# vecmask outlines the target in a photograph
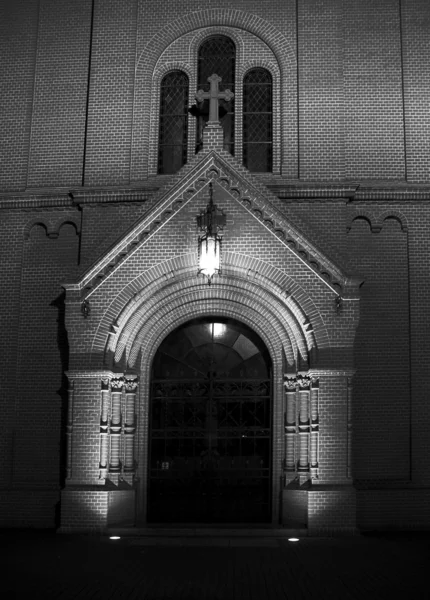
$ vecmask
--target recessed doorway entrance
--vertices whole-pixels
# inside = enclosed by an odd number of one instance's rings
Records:
[[[244,324],[228,319],[207,318],[189,322],[168,335],[161,344],[154,359],[151,374],[149,448],[148,521],[162,523],[234,523],[269,522],[271,518],[272,379],[269,353],[260,338]]]

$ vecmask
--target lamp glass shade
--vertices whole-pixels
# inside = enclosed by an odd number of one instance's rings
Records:
[[[220,271],[220,238],[215,235],[208,235],[200,237],[199,241],[199,272],[211,279],[212,276]]]

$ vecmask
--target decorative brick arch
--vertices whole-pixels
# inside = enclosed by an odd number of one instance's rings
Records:
[[[371,231],[373,231],[373,228],[376,222],[376,218],[374,214],[367,210],[363,209],[359,209],[350,215],[350,218],[346,228],[347,233],[349,233],[352,227],[354,221],[359,220],[363,220],[367,222]]]
[[[162,322],[166,327],[171,319],[176,319],[176,315],[191,311],[191,318],[210,314],[211,310],[216,310],[217,314],[221,314],[224,308],[226,315],[240,320],[241,316],[254,325],[259,323],[261,329],[270,330],[273,336],[277,336],[281,342],[290,364],[295,363],[298,351],[306,361],[308,350],[305,338],[293,316],[289,311],[284,310],[284,320],[275,314],[273,308],[265,306],[262,298],[258,298],[247,290],[237,286],[227,285],[215,286],[211,289],[206,285],[199,283],[196,290],[196,280],[190,279],[189,287],[185,292],[177,294],[182,284],[174,285],[169,295],[162,292],[155,298],[152,307],[146,301],[136,313],[133,327],[129,329],[125,328],[119,342],[123,342],[118,348],[116,359],[120,360],[123,350],[127,349],[127,363],[133,368],[136,363],[137,357],[144,340],[154,329],[154,323]]]
[[[389,219],[394,219],[400,224],[401,228],[404,232],[408,231],[408,225],[406,216],[401,212],[397,210],[391,209],[393,210],[388,210],[380,214],[377,219],[378,225],[382,229],[385,221]]]
[[[78,235],[80,232],[80,224],[78,219],[69,216],[67,217],[62,217],[54,221],[49,221],[45,219],[38,217],[32,219],[24,225],[23,234],[24,239],[29,239],[33,227],[37,225],[41,226],[46,231],[46,236],[52,239],[59,237],[61,228],[65,225],[72,225],[75,229]]]
[[[45,232],[48,237],[48,231],[50,231],[50,224],[43,219],[39,217],[36,217],[27,222],[23,229],[23,236],[26,241],[30,238],[32,227],[38,226],[42,227],[45,231]]]
[[[63,218],[59,220],[54,224],[52,229],[53,233],[55,233],[59,236],[61,230],[63,226],[67,225],[71,225],[75,229],[77,236],[80,232],[80,223],[78,219],[74,219],[69,217],[67,218]]]
[[[234,302],[241,307],[236,319],[250,307],[259,314],[258,321],[266,321],[281,339],[288,361],[293,365],[297,360],[299,352],[305,363],[310,352],[315,359],[317,349],[330,349],[329,336],[320,314],[311,299],[298,284],[282,271],[263,261],[252,257],[226,253],[222,275],[210,289],[202,278],[196,278],[195,267],[196,255],[191,253],[161,263],[139,275],[121,290],[106,309],[94,337],[91,351],[93,367],[100,367],[100,357],[104,355],[104,367],[114,368],[115,364],[135,366],[140,345],[147,332],[146,326],[151,330],[155,322],[161,320],[165,323],[169,311],[173,314],[189,302],[201,302],[198,315],[203,315],[205,305],[213,298],[221,303]]]
[[[276,524],[279,520],[279,497],[281,490],[282,461],[284,453],[283,437],[284,423],[283,417],[284,403],[282,342],[276,331],[272,331],[254,309],[250,308],[244,311],[244,305],[236,306],[234,300],[212,300],[201,305],[198,301],[186,302],[174,313],[170,313],[168,320],[162,319],[158,320],[146,329],[142,338],[142,359],[136,370],[140,377],[140,388],[139,403],[137,409],[137,477],[139,493],[137,503],[137,510],[141,515],[146,513],[148,466],[148,410],[150,399],[151,366],[154,357],[162,340],[170,333],[184,323],[200,316],[229,317],[244,323],[253,329],[260,337],[268,349],[272,364],[273,398],[272,421],[272,521]]]
[[[136,65],[134,90],[133,127],[131,154],[131,166],[130,181],[139,181],[145,179],[148,174],[148,158],[151,103],[146,101],[148,92],[152,88],[153,74],[158,60],[164,50],[177,38],[192,31],[208,27],[232,27],[248,31],[263,40],[274,54],[280,67],[282,87],[281,120],[286,124],[283,138],[288,140],[288,151],[284,148],[283,173],[295,177],[297,176],[297,150],[296,69],[296,58],[291,45],[285,36],[274,26],[267,21],[255,15],[235,9],[207,9],[188,14],[168,24],[151,38],[139,55]]]

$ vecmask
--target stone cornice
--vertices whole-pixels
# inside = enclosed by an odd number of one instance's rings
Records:
[[[327,377],[353,377],[356,371],[355,369],[340,369],[336,368],[330,369],[331,368],[319,369],[318,367],[314,368],[312,367],[304,371],[300,371],[296,374],[290,373],[284,373],[284,376],[286,379],[291,378],[295,378],[298,376],[308,376],[312,378]]]
[[[308,183],[299,181],[283,180],[282,178],[268,175],[253,175],[262,183],[278,198],[285,201],[318,201],[335,200],[350,202],[430,202],[430,184],[412,184],[384,182],[359,182],[344,183],[316,182]],[[71,208],[87,205],[126,203],[140,203],[145,202],[170,181],[173,176],[156,176],[135,186],[118,187],[82,188],[60,188],[27,190],[20,192],[13,191],[0,193],[0,210],[31,210]]]
[[[348,186],[344,184],[333,185],[328,185],[320,184],[308,185],[300,183],[293,183],[285,184],[268,182],[266,185],[279,199],[287,201],[307,201],[342,200],[348,202],[376,201],[385,202],[413,201],[426,202],[430,202],[430,185],[416,186],[395,186],[376,184],[360,184]]]
[[[29,210],[76,208],[83,206],[103,204],[127,203],[138,204],[148,201],[158,190],[162,182],[151,182],[138,188],[111,188],[89,189],[81,188],[76,190],[70,189],[66,190],[62,189],[54,190],[31,190],[19,193],[15,192],[0,194],[0,209]]]
[[[111,379],[115,379],[124,377],[124,373],[120,372],[114,372],[108,369],[103,369],[99,370],[70,370],[64,373],[70,379],[84,379],[88,378]]]

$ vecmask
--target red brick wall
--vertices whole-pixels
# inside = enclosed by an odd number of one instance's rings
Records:
[[[132,130],[132,123],[136,24],[137,12],[137,0],[124,0],[119,3],[114,0],[98,0],[95,5],[91,62],[90,95],[88,113],[88,135],[86,151],[85,178],[85,185],[120,185],[129,183],[130,175],[130,150]]]
[[[339,533],[343,532],[349,534],[353,533],[355,526],[356,503],[355,490],[344,488],[334,490],[329,489],[310,491],[308,494],[308,523],[310,535],[329,535],[332,533]]]
[[[78,0],[71,3],[67,0],[41,0],[40,5],[31,128],[29,165],[27,187],[75,186],[82,184],[86,97],[89,54],[90,16],[90,3],[85,0]]]
[[[54,528],[59,514],[60,490],[38,490],[30,487],[26,489],[16,490],[9,490],[0,492],[0,526],[4,528],[34,528],[49,529]]]
[[[412,489],[369,490],[357,492],[357,525],[362,530],[418,530],[422,531],[429,530],[430,516],[430,494],[428,489]]]
[[[61,498],[61,527],[60,531],[66,533],[78,530],[97,532],[103,531],[107,524],[107,520],[109,497],[109,492],[100,490],[78,488],[74,490],[66,489],[62,491]]]
[[[17,332],[19,327],[20,309],[20,293],[23,232],[22,213],[15,211],[2,211],[0,221],[0,234],[2,259],[0,263],[0,278],[3,283],[2,290],[8,289],[8,293],[3,293],[0,305],[0,314],[3,325],[3,331],[2,336],[3,342],[0,346],[0,357],[3,375],[0,379],[0,395],[4,417],[4,434],[0,436],[1,486],[3,488],[11,485],[13,474],[13,439],[15,435],[16,419],[14,399],[16,395],[16,379],[18,340]]]
[[[299,179],[337,180],[345,178],[344,118],[344,70],[343,66],[344,46],[343,32],[344,18],[342,7],[337,0],[327,0],[323,2],[315,2],[311,0],[303,0],[299,2],[298,23],[298,65],[299,79],[298,84],[299,106]]]
[[[142,79],[140,71],[146,64],[154,66],[158,55],[174,38],[165,25],[175,22],[182,33],[204,26],[242,27],[261,37],[276,50],[283,77],[289,79],[281,97],[284,139],[284,175],[316,180],[362,179],[405,180],[424,183],[428,178],[426,159],[429,140],[426,107],[428,103],[429,53],[426,31],[430,8],[426,0],[372,2],[329,0],[322,2],[300,0],[296,16],[296,2],[284,2],[280,11],[279,5],[246,1],[235,4],[235,10],[224,0],[215,11],[201,10],[199,2],[188,0],[182,7],[181,26],[174,3],[159,10],[159,3],[132,0],[118,4],[107,0],[94,2],[94,21],[90,3],[42,0],[38,2],[7,2],[4,23],[5,60],[1,62],[6,82],[4,99],[6,124],[2,131],[2,145],[12,149],[5,158],[0,189],[7,190],[33,187],[81,185],[84,170],[86,185],[127,184],[131,179],[140,180],[146,171],[148,157],[136,150],[147,142],[150,102],[139,99],[150,88],[152,72]],[[89,63],[91,67],[86,142],[85,137]],[[295,53],[298,57],[299,85],[297,89]],[[249,11],[257,18],[249,20],[242,11]],[[134,83],[134,70],[137,65],[138,79]],[[91,22],[92,27],[92,47],[90,54]],[[287,57],[284,66],[280,57]]]
[[[13,485],[17,486],[31,482],[38,487],[58,487],[60,483],[60,472],[61,422],[65,399],[61,388],[65,383],[63,372],[66,367],[67,353],[65,333],[61,327],[61,282],[63,277],[73,277],[76,268],[78,239],[73,225],[66,225],[61,228],[57,239],[48,239],[45,229],[39,225],[34,225],[28,238],[19,240],[23,245],[23,260],[20,273],[21,277],[18,299],[20,306],[19,324],[15,330],[18,347],[18,355],[16,361],[16,381],[13,395],[14,413]],[[60,305],[54,304],[60,300]]]
[[[266,40],[279,61],[286,90],[282,97],[283,173],[274,183],[287,188],[297,176],[322,188],[325,182],[372,180],[429,184],[430,47],[428,40],[430,5],[427,0],[344,1],[334,0],[269,3],[245,0],[236,3],[218,2],[212,12],[195,0],[186,0],[179,17],[174,3],[99,0],[95,0],[91,50],[91,3],[84,0],[6,1],[2,24],[2,102],[0,204],[14,191],[28,190],[15,201],[30,202],[39,188],[53,188],[51,200],[55,204],[57,189],[79,189],[83,178],[87,187],[107,186],[124,188],[108,208],[84,208],[80,272],[102,254],[150,207],[151,190],[137,207],[135,190],[124,189],[132,181],[141,181],[156,150],[155,135],[148,139],[151,73],[142,74],[175,37],[174,22],[192,37],[199,27],[246,27],[248,44],[254,35]],[[278,203],[291,220],[302,223],[324,252],[349,254],[351,269],[365,275],[355,355],[357,374],[354,380],[354,476],[361,480],[408,480],[427,486],[430,480],[430,450],[428,442],[428,367],[430,326],[428,272],[430,213],[425,202],[377,197],[373,200],[347,208],[345,199],[301,203],[292,199]],[[51,239],[37,226],[24,242],[25,224],[42,221],[52,235],[58,223],[78,212],[47,208],[42,201],[39,210],[0,210],[1,280],[6,290],[0,308],[3,326],[1,390],[6,428],[1,438],[2,484],[56,486],[59,479],[62,366],[58,345],[58,308],[50,304],[61,294],[61,283],[72,280],[77,272],[78,238],[68,226],[61,229],[58,239]],[[231,210],[225,250],[243,250],[291,270],[318,305],[340,361],[344,356],[345,337],[331,335],[340,322],[348,330],[348,307],[337,317],[331,304],[322,300],[323,288],[297,275],[296,266],[273,240],[260,243],[261,226],[238,207]],[[98,390],[91,388],[83,397],[90,403],[90,419],[78,422],[74,434],[83,445],[76,457],[87,483],[97,478],[96,458],[90,442],[97,440]],[[344,393],[337,382],[322,385],[321,421],[346,436]],[[167,224],[172,256],[195,243],[194,215],[206,204],[202,197],[179,216],[180,230]],[[94,315],[100,316],[116,291],[135,274],[136,264],[132,260],[106,296],[94,294]],[[324,467],[324,477],[333,482],[337,468],[331,439],[321,426],[321,450]],[[95,330],[80,316],[69,324],[83,337],[78,352],[87,348]],[[358,220],[346,235],[346,213],[370,210],[373,232]],[[158,238],[145,247],[145,265],[155,264],[167,245]],[[362,524],[379,518],[377,504],[367,500],[360,505]],[[406,218],[403,230],[382,215],[401,210]],[[240,11],[248,11],[256,17],[247,21]],[[247,237],[234,236],[247,225]],[[149,187],[158,187],[160,181],[154,178]],[[82,365],[90,357],[77,356]]]
[[[402,81],[402,66],[399,4],[398,0],[384,0],[384,2],[374,2],[370,0],[351,0],[343,4],[344,10],[343,28],[344,46],[345,150],[345,178],[350,179],[386,179],[401,180],[405,178],[405,168]]]
[[[2,3],[0,43],[2,59],[0,66],[2,85],[1,99],[2,109],[0,135],[0,146],[2,150],[0,176],[0,190],[4,191],[25,189],[27,180],[27,172],[33,96],[36,52],[38,29],[38,1],[28,2],[28,0],[6,0]]]
[[[365,280],[361,288],[361,312],[355,344],[355,358],[357,369],[353,384],[354,454],[353,459],[355,479],[408,479],[410,462],[410,386],[408,265],[407,234],[393,218],[385,221],[380,232],[371,232],[368,221],[362,219],[354,221],[348,237],[351,268],[362,275]]]
[[[417,204],[406,212],[410,228],[408,232],[409,240],[410,288],[411,320],[410,326],[411,346],[411,390],[412,394],[411,421],[412,477],[414,482],[428,486],[430,482],[430,448],[427,424],[430,420],[429,386],[428,382],[430,349],[430,287],[429,283],[430,229],[430,210],[428,205]]]
[[[428,157],[430,153],[430,121],[428,117],[428,108],[430,101],[430,45],[428,36],[430,13],[430,6],[427,0],[403,0],[401,4],[402,28],[403,77],[405,106],[407,180],[416,183],[428,183],[429,177]]]

